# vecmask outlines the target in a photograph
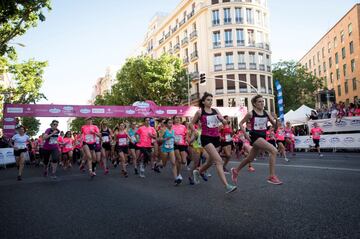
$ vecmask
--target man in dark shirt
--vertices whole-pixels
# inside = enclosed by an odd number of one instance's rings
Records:
[[[6,148],[10,147],[8,140],[7,140],[3,134],[3,130],[1,128],[0,131],[0,148]]]

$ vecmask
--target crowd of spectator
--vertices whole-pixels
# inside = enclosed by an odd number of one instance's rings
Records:
[[[334,103],[329,107],[325,106],[325,105],[322,107],[312,111],[310,116],[308,116],[310,120],[325,119],[331,118],[335,118],[340,121],[342,117],[345,117],[360,116],[360,104],[357,104],[351,103],[347,105],[346,106],[344,102],[340,102],[338,103]]]

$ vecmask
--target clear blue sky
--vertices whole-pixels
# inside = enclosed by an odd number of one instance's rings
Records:
[[[41,103],[68,104],[85,104],[90,97],[93,85],[97,78],[104,75],[106,67],[110,65],[121,65],[142,41],[146,32],[149,20],[153,17],[156,12],[171,12],[181,0],[138,0],[130,1],[108,0],[52,0],[52,11],[46,13],[46,21],[38,24],[38,27],[30,30],[23,36],[13,41],[25,44],[25,48],[18,47],[19,59],[35,58],[37,60],[48,60],[49,66],[45,72],[45,81],[41,91],[47,96],[48,100]],[[298,60],[359,0],[269,0],[270,13],[272,58],[273,63],[281,59],[286,60]],[[48,120],[41,120],[47,125]]]

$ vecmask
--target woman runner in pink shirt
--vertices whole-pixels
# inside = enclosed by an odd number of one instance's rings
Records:
[[[323,132],[323,130],[319,127],[318,126],[317,122],[314,123],[314,128],[312,128],[310,133],[312,136],[313,141],[315,145],[315,149],[316,148],[319,155],[319,157],[323,157],[323,156],[320,151],[320,143],[319,145],[320,140],[320,136]]]
[[[131,139],[129,135],[127,133],[125,129],[126,127],[124,123],[120,123],[119,128],[119,130],[115,136],[116,140],[116,150],[118,153],[120,158],[122,169],[121,173],[126,179],[128,176],[128,174],[126,168],[126,159],[129,152],[128,147],[128,143]]]
[[[185,125],[181,124],[181,117],[177,116],[174,116],[174,123],[172,126],[173,131],[174,129],[175,135],[175,148],[174,146],[175,151],[176,163],[177,173],[177,177],[181,182],[183,179],[180,173],[181,171],[182,164],[186,166],[188,153],[188,135],[187,128]]]
[[[71,131],[67,131],[64,136],[64,137],[60,143],[62,146],[62,155],[64,162],[64,168],[70,168],[72,167],[73,149],[74,145],[74,141],[72,138]]]

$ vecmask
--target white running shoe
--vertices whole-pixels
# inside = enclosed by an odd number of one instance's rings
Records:
[[[195,184],[199,184],[200,182],[200,174],[198,170],[194,170],[193,173],[194,182]]]

